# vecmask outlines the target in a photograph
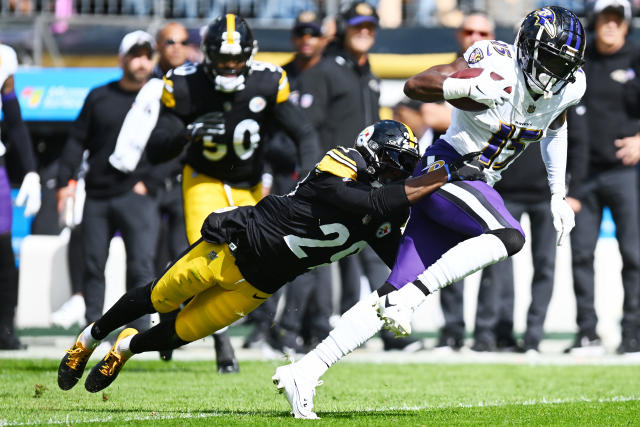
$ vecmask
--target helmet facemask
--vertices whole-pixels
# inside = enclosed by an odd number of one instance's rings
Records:
[[[224,92],[234,92],[244,90],[246,79],[251,70],[251,63],[257,50],[257,41],[253,39],[251,31],[243,19],[232,14],[228,14],[224,17],[220,17],[209,26],[205,35],[202,46],[205,58],[204,62],[207,70],[213,78],[216,90]]]
[[[403,180],[411,176],[420,158],[413,133],[405,124],[391,120],[382,120],[364,129],[357,138],[355,147],[362,155],[367,164],[367,170],[373,186],[379,186]]]
[[[522,69],[531,92],[550,98],[553,94],[557,94],[569,83],[575,82],[575,74],[584,63],[583,59],[585,43],[585,37],[584,30],[578,19],[572,12],[560,7],[553,6],[535,10],[524,19],[516,39],[518,61]]]

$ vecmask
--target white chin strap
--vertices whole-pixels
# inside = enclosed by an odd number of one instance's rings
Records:
[[[215,78],[215,89],[222,92],[227,92],[227,93],[240,91],[245,88],[245,76],[243,75],[230,77],[226,76],[217,75]]]

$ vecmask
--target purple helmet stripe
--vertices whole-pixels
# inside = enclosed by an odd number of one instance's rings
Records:
[[[576,32],[577,36],[576,49],[579,49],[582,41],[581,38],[581,34],[583,33],[582,26],[580,21],[576,19],[578,27]]]
[[[573,37],[574,24],[574,20],[572,16],[571,18],[571,23],[569,32],[569,36],[567,40],[566,45],[573,47],[571,44]]]

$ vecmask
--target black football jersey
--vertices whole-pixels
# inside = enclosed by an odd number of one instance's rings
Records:
[[[192,142],[187,149],[186,160],[196,171],[238,186],[252,186],[260,181],[263,168],[263,139],[265,124],[270,117],[274,105],[287,101],[289,94],[289,86],[286,74],[280,67],[271,64],[253,61],[243,90],[230,93],[216,91],[214,83],[202,65],[189,63],[168,72],[164,79],[164,88],[161,100],[163,105],[183,120],[185,125],[193,122],[198,117],[210,112],[221,112],[225,116],[224,133],[214,140],[208,139]]]
[[[213,243],[227,242],[235,256],[237,265],[247,281],[262,291],[272,293],[297,276],[319,266],[329,264],[346,256],[357,253],[369,244],[389,266],[393,265],[401,236],[401,228],[408,216],[410,206],[402,183],[374,189],[367,180],[365,161],[355,149],[337,147],[326,154],[311,173],[302,181],[292,193],[284,196],[267,196],[255,206],[241,207],[229,211],[211,214],[204,223],[202,233],[204,239]]]

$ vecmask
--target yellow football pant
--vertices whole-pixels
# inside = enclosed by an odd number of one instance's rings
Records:
[[[189,298],[194,297],[179,313],[176,320],[176,333],[183,341],[192,341],[205,337],[243,317],[255,309],[271,296],[257,289],[245,280],[237,267],[227,244],[214,244],[201,240],[169,268],[156,283],[151,293],[151,301],[155,309],[161,313],[173,311]]]
[[[202,225],[205,219],[213,212],[222,208],[233,206],[255,205],[261,198],[262,192],[262,185],[258,184],[248,189],[235,188],[224,184],[219,180],[196,172],[190,165],[185,165],[183,172],[183,194],[186,230],[188,240],[191,245],[200,238]]]

